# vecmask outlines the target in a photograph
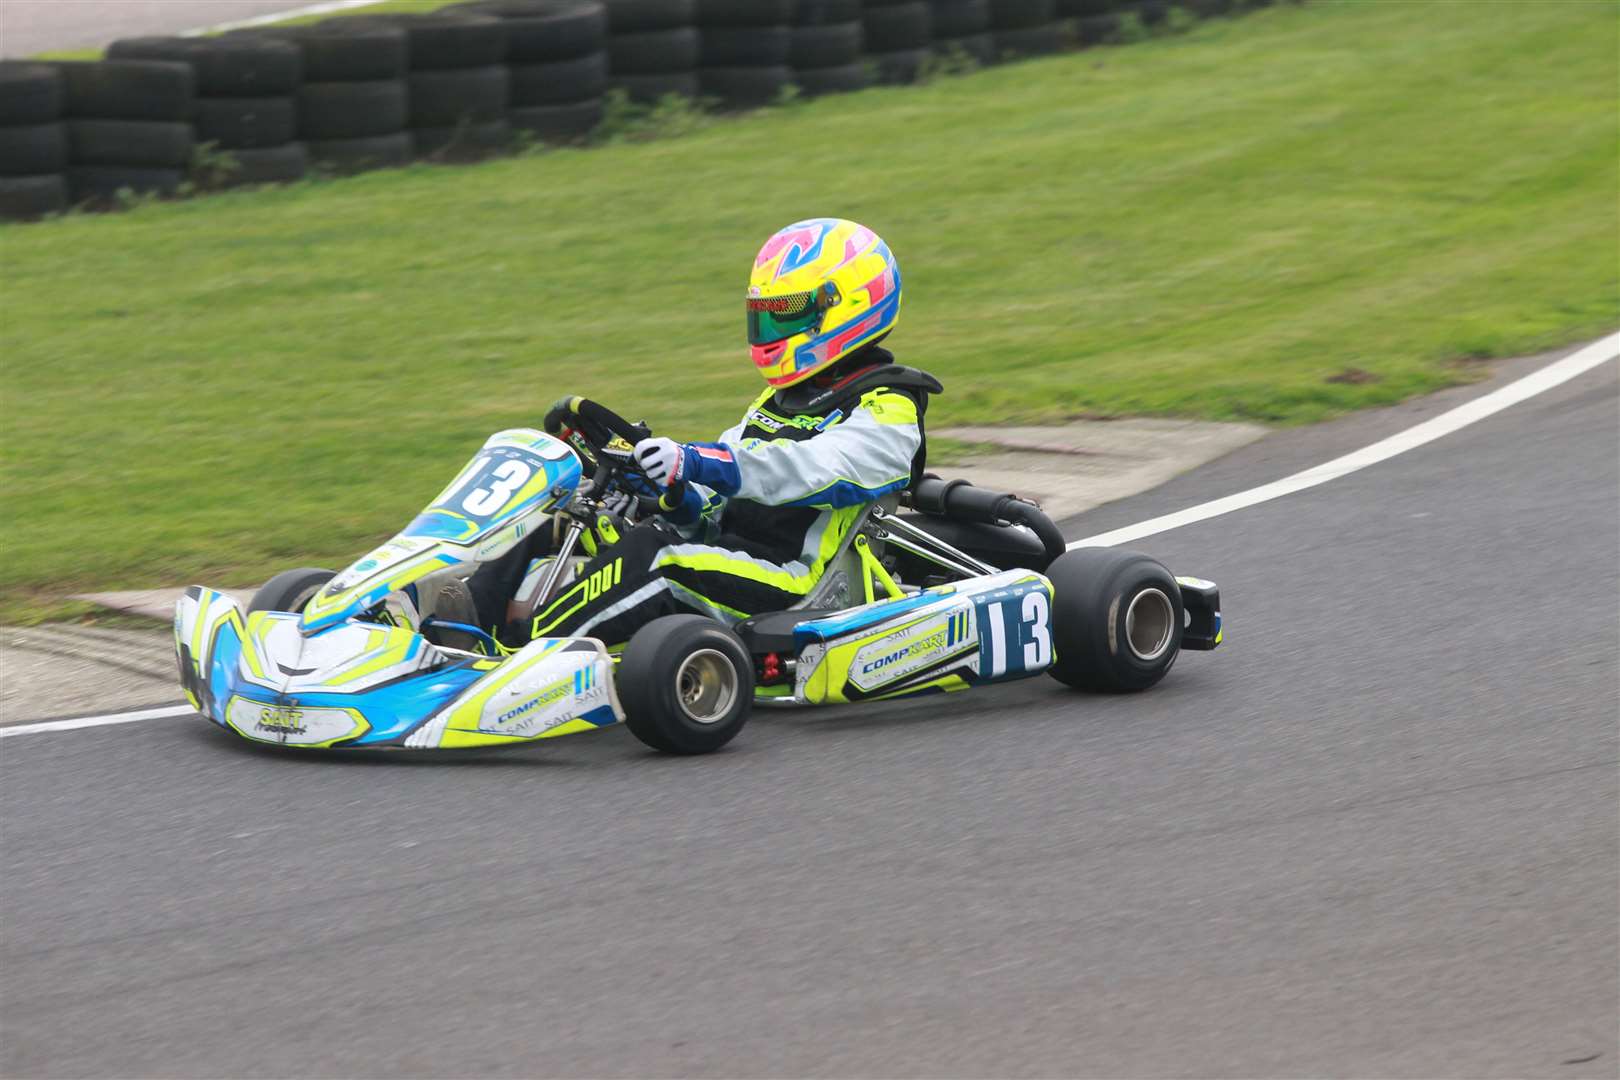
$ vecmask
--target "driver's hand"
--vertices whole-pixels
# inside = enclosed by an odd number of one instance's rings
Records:
[[[608,513],[623,519],[629,520],[632,511],[637,505],[636,497],[624,491],[614,490],[606,494],[602,499],[603,508]]]
[[[648,477],[662,487],[667,488],[680,479],[684,460],[684,451],[682,445],[664,437],[653,437],[639,441],[634,448],[634,457]]]

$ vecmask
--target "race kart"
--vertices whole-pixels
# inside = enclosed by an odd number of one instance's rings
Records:
[[[1074,688],[1102,692],[1143,691],[1163,678],[1183,650],[1212,650],[1222,639],[1218,589],[1211,581],[1175,576],[1148,555],[1104,547],[1067,550],[1060,532],[1034,503],[930,476],[866,508],[802,603],[728,625],[699,614],[666,616],[646,624],[616,653],[595,638],[541,638],[509,650],[483,628],[434,614],[433,595],[542,530],[551,530],[554,545],[536,607],[560,593],[583,560],[581,542],[611,506],[633,500],[627,523],[656,519],[652,488],[630,451],[650,431],[589,400],[570,397],[548,411],[543,428],[499,431],[404,530],[342,571],[296,568],[270,579],[244,610],[224,592],[193,585],[177,603],[174,628],[181,684],[191,704],[215,723],[255,742],[297,748],[430,750],[518,745],[624,722],[641,741],[661,751],[687,755],[717,750],[743,729],[755,704],[809,706],[953,691],[1046,673]]]

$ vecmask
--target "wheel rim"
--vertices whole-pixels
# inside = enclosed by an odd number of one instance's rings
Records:
[[[1127,609],[1125,623],[1125,635],[1132,654],[1140,661],[1155,661],[1168,650],[1173,636],[1175,613],[1173,604],[1165,592],[1156,588],[1149,588],[1138,593],[1131,601]]]
[[[715,649],[700,649],[683,660],[676,676],[677,699],[685,716],[695,724],[710,725],[723,721],[738,696],[738,676],[730,659]]]

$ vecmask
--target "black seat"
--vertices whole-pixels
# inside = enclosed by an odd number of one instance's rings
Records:
[[[758,656],[773,652],[791,654],[795,652],[793,629],[799,623],[836,614],[843,609],[831,608],[804,608],[762,614],[739,622],[733,628],[751,654]]]

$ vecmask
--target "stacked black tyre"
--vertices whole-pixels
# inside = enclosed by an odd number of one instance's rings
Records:
[[[197,143],[223,155],[205,155],[194,174],[208,186],[292,181],[304,177],[308,168],[307,150],[297,139],[297,92],[302,80],[302,57],[297,45],[283,39],[235,35],[209,38],[150,37],[115,41],[106,52],[115,59],[168,61],[186,64],[192,69],[196,93],[191,118]]]
[[[1061,51],[1065,43],[1065,36],[1059,23],[1055,0],[990,0],[992,38],[999,59],[1013,59],[1047,55]]]
[[[504,20],[488,15],[448,9],[434,12],[376,17],[378,21],[399,25],[405,32],[407,44],[408,129],[413,152],[422,157],[469,156],[501,149],[511,141],[511,130],[507,117],[510,100],[510,74],[505,65],[508,39]]]
[[[97,62],[65,62],[58,65],[62,77],[70,163],[68,174],[71,202],[98,205],[112,205],[125,195],[173,195],[185,181],[194,146],[192,123],[195,79],[190,65],[164,61],[110,59]]]
[[[876,78],[882,83],[899,84],[914,82],[924,71],[930,58],[933,40],[933,12],[929,0],[864,0],[862,17],[867,61],[875,67]]]
[[[1057,0],[1057,14],[1062,18],[1072,20],[1075,39],[1082,48],[1106,43],[1115,39],[1119,29],[1121,12],[1126,8],[1128,0]]]
[[[792,34],[791,24],[796,0],[698,0],[698,18],[701,34],[699,81],[703,96],[718,99],[725,107],[738,108],[764,106],[778,100],[793,80],[793,71],[788,65]]]
[[[981,65],[993,64],[999,58],[991,32],[991,0],[932,0],[933,48],[936,54],[949,60],[965,57]]]
[[[408,69],[407,35],[401,25],[370,18],[333,18],[308,27],[274,28],[263,33],[295,41],[301,52],[304,80],[298,89],[298,130],[313,166],[344,173],[407,164],[413,156],[413,141],[407,129],[409,95],[405,79]]]
[[[501,18],[507,30],[507,65],[510,77],[510,101],[507,115],[511,128],[543,141],[564,141],[585,135],[601,124],[608,76],[607,12],[600,0],[477,0],[454,9]]]
[[[609,26],[609,88],[620,90],[634,103],[651,104],[670,96],[694,99],[702,94],[697,72],[702,40],[696,25],[697,0],[605,0]]]
[[[789,55],[793,81],[806,96],[862,89],[871,82],[871,70],[864,60],[864,27],[862,21],[862,0],[796,0]]]
[[[32,219],[67,208],[68,190],[65,172],[68,166],[68,142],[62,119],[63,97],[60,74],[52,65],[0,60],[0,219]]]

